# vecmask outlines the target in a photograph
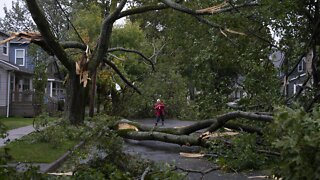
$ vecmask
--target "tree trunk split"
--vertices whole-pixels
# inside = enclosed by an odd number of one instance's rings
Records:
[[[69,120],[71,124],[76,125],[83,123],[84,118],[85,114],[85,100],[86,102],[85,93],[85,89],[80,82],[79,76],[74,72],[70,72],[69,75],[67,90],[67,94],[66,109],[66,116]]]

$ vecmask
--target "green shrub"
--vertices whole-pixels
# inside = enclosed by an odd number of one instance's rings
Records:
[[[276,175],[281,177],[284,179],[296,180],[301,179],[320,179],[320,108],[316,107],[318,108],[313,109],[312,113],[306,113],[302,108],[298,109],[292,109],[288,108],[280,109],[275,118],[275,121],[271,129],[273,129],[273,136],[274,140],[273,143],[274,147],[278,149],[281,154],[281,162],[275,170]]]
[[[159,164],[157,165],[153,165],[151,169],[150,173],[147,174],[146,179],[157,180],[162,180],[164,179],[169,180],[167,179],[174,180],[180,180],[185,178],[185,174],[184,173],[180,173],[173,171],[173,168],[168,164]]]
[[[223,154],[217,159],[217,163],[225,169],[228,170],[240,170],[260,169],[268,162],[268,158],[262,154],[261,155],[258,151],[259,146],[257,144],[257,136],[254,134],[241,134],[233,139],[232,141],[232,145],[228,147],[224,146],[224,148],[223,149],[221,145],[220,148],[220,154]]]
[[[34,128],[38,131],[42,128],[47,127],[49,122],[49,118],[50,118],[48,114],[47,113],[43,113],[34,118],[33,125]]]

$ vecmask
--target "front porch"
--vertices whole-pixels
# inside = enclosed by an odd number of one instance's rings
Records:
[[[10,96],[11,102],[10,100],[10,105],[9,116],[31,117],[35,117],[33,116],[37,115],[37,107],[33,103],[34,92],[30,90],[29,91],[17,92],[12,92]]]

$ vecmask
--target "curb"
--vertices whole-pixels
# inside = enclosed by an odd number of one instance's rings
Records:
[[[46,173],[51,172],[57,169],[67,160],[69,156],[72,152],[73,151],[83,146],[85,142],[83,141],[80,142],[80,143],[74,146],[72,150],[68,150],[66,153],[56,160],[54,162],[50,163],[50,165],[44,170],[40,173]]]

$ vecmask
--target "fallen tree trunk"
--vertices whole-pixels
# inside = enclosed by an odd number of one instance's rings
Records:
[[[153,140],[182,145],[192,146],[196,146],[209,147],[210,144],[209,143],[207,140],[200,138],[196,136],[184,135],[176,135],[158,132],[147,132],[131,131],[127,131],[123,133],[120,133],[122,137],[129,139],[140,140]]]
[[[134,126],[140,131],[144,131],[148,132],[153,131],[171,134],[176,135],[188,135],[199,130],[204,129],[216,122],[216,120],[215,119],[207,120],[200,121],[191,125],[183,127],[175,128],[166,128],[160,127],[162,128],[150,126],[141,124],[137,122],[131,121],[124,119],[122,119],[115,124],[118,125],[122,123],[126,123]]]
[[[140,131],[153,131],[171,134],[178,135],[188,135],[202,129],[208,128],[209,131],[212,132],[222,127],[230,120],[240,118],[251,120],[266,122],[272,122],[273,120],[273,116],[255,113],[239,111],[235,111],[218,116],[216,118],[212,119],[205,120],[199,121],[191,125],[183,127],[175,128],[161,128],[140,124],[140,123],[127,120],[124,119],[117,122],[116,125],[123,123],[126,123],[134,126]],[[231,129],[238,130],[242,130],[246,132],[262,134],[261,130],[257,129],[257,128],[241,125],[229,124],[229,123],[225,126],[230,128]]]
[[[261,114],[248,112],[238,111],[234,111],[236,112],[231,112],[217,117],[217,121],[208,128],[209,133],[210,132],[213,132],[222,127],[226,124],[229,120],[239,118],[244,118],[244,119],[260,121],[265,122],[272,122],[273,120],[273,116]]]
[[[233,123],[227,122],[230,120],[240,118],[257,121],[268,122],[273,122],[273,116],[267,115],[264,112],[263,114],[247,112],[239,111],[234,111],[236,112],[231,112],[218,116],[215,118],[196,122],[193,124],[188,126],[176,128],[165,128],[145,125],[135,122],[124,119],[121,120],[116,123],[116,127],[112,127],[118,130],[120,136],[128,139],[141,140],[153,140],[183,145],[209,147],[210,141],[213,137],[211,133],[222,127],[225,127],[230,129],[252,133],[257,133],[258,135],[262,135],[262,131],[258,128],[248,126],[240,124]],[[208,127],[207,132],[200,135],[196,136],[190,134]]]

